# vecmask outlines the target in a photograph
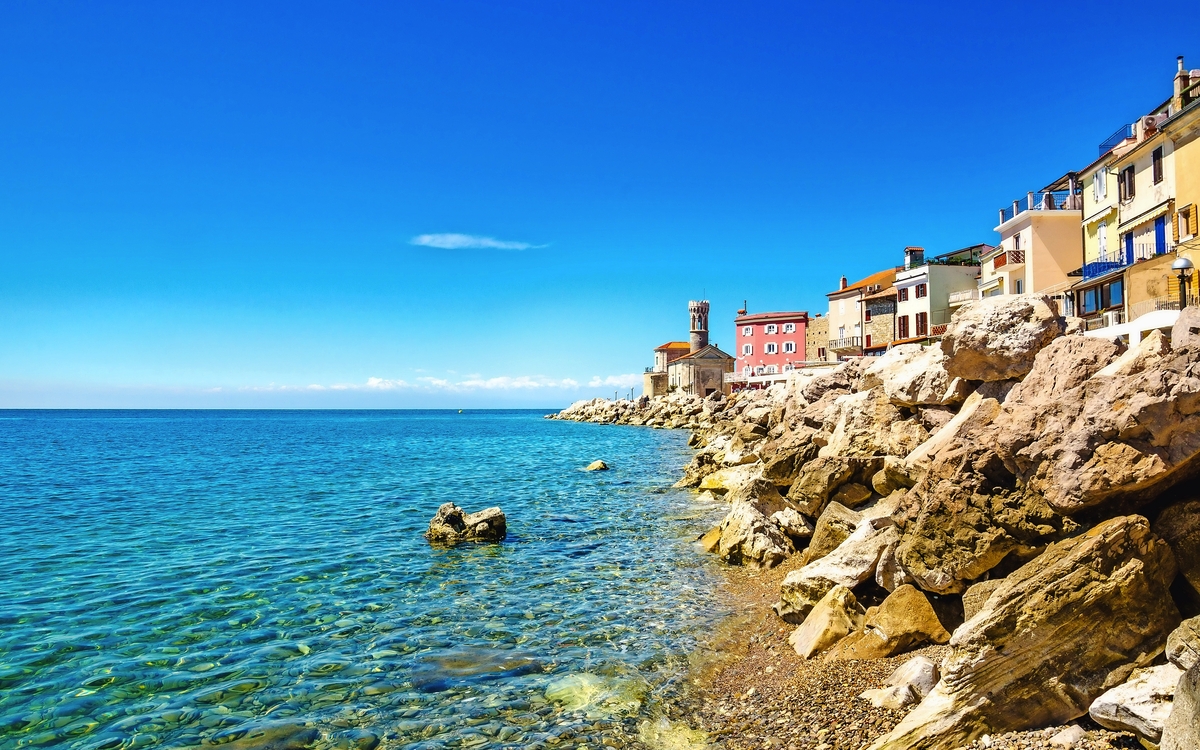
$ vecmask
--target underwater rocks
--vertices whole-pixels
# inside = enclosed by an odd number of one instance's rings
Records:
[[[506,536],[506,517],[499,507],[493,507],[474,513],[467,514],[454,503],[443,503],[430,523],[425,536],[431,543],[454,544],[465,541],[480,542],[502,541]]]

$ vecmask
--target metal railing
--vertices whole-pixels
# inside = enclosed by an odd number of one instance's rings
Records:
[[[861,336],[852,336],[829,341],[829,349],[834,350],[840,350],[860,348],[862,340]]]
[[[1122,126],[1115,132],[1099,144],[1099,156],[1103,156],[1125,140],[1129,139],[1134,137],[1134,128],[1133,124],[1127,124]]]
[[[1171,310],[1178,311],[1180,307],[1180,300],[1178,295],[1158,297],[1142,301],[1129,306],[1129,312],[1128,317],[1130,321],[1135,321],[1142,316],[1148,313],[1163,310]],[[1197,305],[1200,301],[1195,294],[1188,294],[1188,306]]]
[[[1120,260],[1099,260],[1085,263],[1082,270],[1082,275],[1084,280],[1094,279],[1131,264],[1122,259]]]
[[[1168,240],[1161,246],[1154,242],[1143,242],[1134,244],[1134,252],[1133,259],[1136,261],[1143,260],[1147,260],[1156,256],[1172,252],[1174,248],[1171,242]]]
[[[664,369],[661,370],[656,367],[646,367],[644,370],[645,373],[664,373],[667,371]]]
[[[1046,191],[1039,193],[1029,192],[1023,200],[1019,199],[1013,201],[1010,207],[1006,207],[999,210],[1000,222],[1002,224],[1027,211],[1036,210],[1082,210],[1082,197],[1081,192],[1072,193],[1066,190],[1060,191]]]

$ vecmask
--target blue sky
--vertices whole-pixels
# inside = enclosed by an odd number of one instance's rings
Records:
[[[709,297],[716,344],[729,342],[736,308],[821,310],[841,274],[854,278],[897,263],[906,244],[937,252],[992,240],[997,208],[1094,158],[1100,140],[1168,97],[1178,53],[1200,68],[1200,46],[1183,23],[1157,23],[1154,34],[1123,34],[1127,4],[904,4],[447,2],[432,3],[7,3],[0,28],[0,372],[0,407],[406,407],[553,406],[629,388],[661,342],[686,336],[688,298]]]

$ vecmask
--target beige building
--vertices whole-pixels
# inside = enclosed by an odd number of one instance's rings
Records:
[[[923,342],[941,336],[945,330],[951,316],[950,295],[978,289],[981,254],[989,253],[994,249],[984,243],[937,256],[929,261],[925,261],[923,248],[917,247],[905,248],[905,268],[897,272],[894,285],[896,290],[895,342]]]
[[[806,359],[810,361],[825,361],[827,357],[827,349],[829,341],[828,330],[828,318],[823,314],[819,313],[809,319],[806,329]]]
[[[864,354],[868,356],[882,355],[895,338],[895,323],[897,299],[897,293],[894,286],[888,286],[880,291],[867,295],[863,298],[864,312],[864,339],[863,346]]]
[[[690,329],[689,342],[669,342],[655,349],[655,365],[644,373],[643,395],[658,396],[677,390],[704,396],[717,392],[729,393],[725,383],[725,374],[734,371],[735,359],[708,342],[709,301],[690,301],[689,306]]]
[[[843,276],[838,290],[827,294],[829,299],[827,361],[835,361],[850,356],[861,356],[864,352],[865,307],[864,302],[866,296],[880,292],[894,284],[897,269],[888,269],[871,275],[852,284]]]

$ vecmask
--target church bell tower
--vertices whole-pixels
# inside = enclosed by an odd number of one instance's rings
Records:
[[[708,300],[698,301],[689,301],[690,325],[690,352],[695,353],[708,345],[708,328],[709,304]]]

